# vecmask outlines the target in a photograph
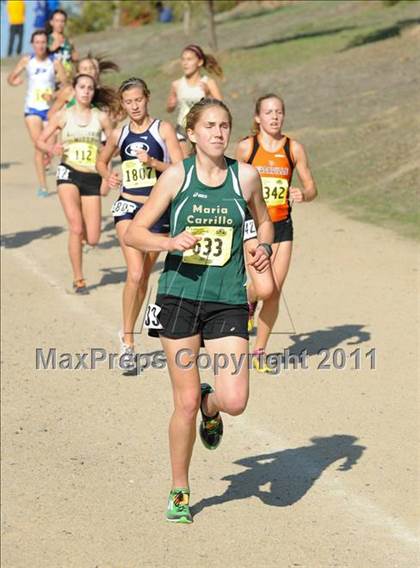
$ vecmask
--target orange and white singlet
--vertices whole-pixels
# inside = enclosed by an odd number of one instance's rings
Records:
[[[289,187],[292,179],[294,164],[290,148],[290,139],[286,135],[284,145],[275,152],[270,152],[264,149],[260,144],[259,135],[251,137],[252,143],[251,150],[246,162],[253,165],[258,171],[262,182],[263,194],[272,222],[282,221],[290,218],[291,209],[289,201]]]

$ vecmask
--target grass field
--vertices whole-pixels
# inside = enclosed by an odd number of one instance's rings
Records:
[[[302,1],[264,12],[254,2],[244,9],[221,15],[217,27],[219,54],[225,73],[222,89],[227,102],[233,110],[234,126],[231,149],[235,141],[249,132],[255,98],[269,91],[280,92],[286,100],[287,116],[285,131],[294,136],[307,147],[319,189],[320,197],[353,218],[389,227],[404,236],[420,238],[418,218],[418,195],[420,167],[420,1],[406,1],[389,8],[376,1]],[[122,66],[121,76],[109,78],[114,83],[132,74],[145,78],[152,91],[152,110],[157,116],[170,117],[163,111],[170,81],[180,75],[177,59],[182,47],[191,40],[206,46],[208,35],[205,23],[196,22],[191,38],[184,35],[181,24],[164,25],[157,24],[77,37],[77,44],[83,54],[88,49],[111,56]]]

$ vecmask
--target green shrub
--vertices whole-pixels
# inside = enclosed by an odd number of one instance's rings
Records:
[[[91,0],[88,2],[84,2],[80,16],[69,18],[69,35],[72,36],[83,33],[97,31],[101,31],[106,29],[112,25],[115,6],[113,1],[104,2],[100,0]]]

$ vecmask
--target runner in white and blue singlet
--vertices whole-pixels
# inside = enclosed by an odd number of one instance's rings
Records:
[[[47,114],[50,107],[55,86],[55,73],[65,83],[66,77],[64,69],[60,61],[54,61],[48,52],[47,43],[47,35],[45,31],[36,31],[32,34],[31,41],[33,53],[22,57],[9,75],[7,80],[10,86],[19,86],[23,81],[22,73],[26,70],[28,79],[28,87],[25,102],[24,113],[26,125],[35,148],[35,166],[39,184],[37,192],[38,197],[45,197],[49,194],[46,185],[45,161],[43,152],[37,149],[35,145],[47,121]]]

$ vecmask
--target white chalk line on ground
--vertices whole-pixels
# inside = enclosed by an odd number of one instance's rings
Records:
[[[14,257],[18,262],[20,268],[23,267],[30,271],[40,280],[47,283],[50,287],[55,289],[60,298],[65,300],[73,311],[79,314],[82,313],[88,316],[89,319],[95,319],[102,330],[106,330],[115,341],[117,337],[117,331],[114,327],[110,325],[108,320],[100,316],[98,312],[87,306],[85,302],[81,303],[82,297],[76,297],[76,294],[70,294],[66,292],[62,284],[57,281],[52,275],[46,272],[45,268],[42,268],[33,256],[29,256],[20,250],[14,250],[13,252],[9,250],[7,253]],[[6,260],[6,255],[3,256],[4,260]]]

